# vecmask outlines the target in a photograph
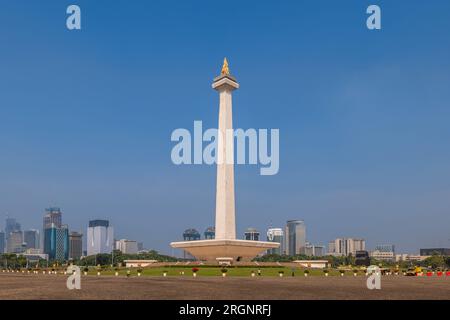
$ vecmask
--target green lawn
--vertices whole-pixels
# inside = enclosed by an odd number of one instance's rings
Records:
[[[170,267],[162,267],[142,268],[142,276],[162,276],[164,271],[167,271],[167,276],[181,276],[180,272],[184,272],[184,276],[192,276],[193,272],[192,271],[193,266],[175,266]],[[284,271],[284,276],[291,276],[292,272],[291,268],[285,267],[261,267],[261,276],[267,276],[278,277],[280,271]],[[258,276],[258,268],[246,267],[229,267],[227,272],[227,276],[251,276],[251,272],[254,271],[256,276]],[[222,276],[221,267],[205,267],[199,266],[198,269],[197,276]],[[136,276],[138,268],[129,268],[131,269],[122,268],[118,271],[120,276],[126,276],[128,269],[132,276]],[[309,269],[309,276],[325,276],[322,270]],[[101,275],[114,275],[115,271],[109,268],[101,271]],[[304,269],[295,268],[295,276],[304,276]],[[339,275],[338,270],[334,269],[333,270],[329,269],[329,276],[335,276]],[[90,268],[88,275],[94,275],[98,274],[96,268]],[[347,276],[353,276],[353,273],[348,271],[344,274]],[[359,275],[364,275],[360,271]]]

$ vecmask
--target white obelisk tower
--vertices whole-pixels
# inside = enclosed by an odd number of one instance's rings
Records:
[[[280,243],[236,239],[235,208],[234,171],[234,136],[232,118],[232,92],[240,87],[234,77],[230,75],[228,67],[228,61],[224,59],[221,75],[215,78],[213,82],[212,87],[219,92],[219,113],[217,155],[217,173],[216,190],[215,239],[207,239],[203,240],[171,242],[171,247],[182,249],[188,252],[199,260],[229,264],[235,261],[249,261],[257,255],[269,249],[278,248]]]
[[[232,92],[240,87],[235,78],[230,75],[226,58],[225,57],[221,75],[215,78],[212,87],[219,92],[220,101],[219,106],[218,141],[217,150],[217,170],[216,193],[215,238],[216,239],[223,239],[232,240],[236,239],[235,210],[234,173],[234,141],[232,115]]]

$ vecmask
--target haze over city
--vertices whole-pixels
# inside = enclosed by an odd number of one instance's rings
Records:
[[[216,166],[174,165],[171,161],[171,132],[178,127],[192,130],[194,120],[202,120],[206,128],[217,127],[217,95],[211,88],[212,78],[218,74],[224,55],[229,58],[231,72],[239,79],[241,89],[234,94],[234,126],[241,128],[280,128],[280,170],[275,176],[260,176],[258,166],[235,166],[237,236],[242,238],[246,227],[256,227],[263,235],[268,227],[284,227],[288,219],[303,219],[306,225],[307,240],[323,245],[338,237],[365,238],[369,249],[379,244],[395,244],[398,251],[416,253],[422,247],[449,247],[450,174],[449,120],[450,45],[445,33],[450,27],[445,11],[450,10],[450,3],[432,7],[415,1],[405,10],[404,4],[381,1],[384,13],[382,34],[371,34],[359,24],[367,1],[330,2],[324,11],[322,2],[290,3],[275,8],[262,1],[257,7],[230,0],[226,6],[205,2],[194,4],[151,2],[126,6],[124,1],[106,2],[78,1],[85,11],[84,28],[90,32],[70,33],[61,27],[61,8],[51,3],[31,3],[16,1],[5,4],[0,14],[0,36],[10,44],[1,47],[0,70],[0,230],[7,213],[25,228],[41,229],[45,207],[60,206],[70,230],[85,232],[89,220],[103,218],[111,221],[117,239],[128,238],[143,242],[145,247],[170,254],[169,242],[181,239],[183,230],[193,227],[202,232],[214,223]]]

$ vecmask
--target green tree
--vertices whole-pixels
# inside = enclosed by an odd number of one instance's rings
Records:
[[[446,264],[446,262],[443,255],[433,254],[433,255],[425,259],[421,264],[421,265],[426,267],[431,266],[431,268],[435,269],[438,268],[445,268]]]
[[[450,256],[446,256],[445,259],[445,263],[447,268],[450,268]]]

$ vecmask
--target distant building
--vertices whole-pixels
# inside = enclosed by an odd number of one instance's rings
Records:
[[[43,237],[42,244],[43,252],[49,256],[49,259],[55,259],[56,253],[56,229],[62,228],[62,213],[60,208],[56,207],[51,207],[45,209],[43,220]]]
[[[269,242],[273,242],[278,243],[281,245],[277,248],[269,249],[267,253],[270,254],[277,254],[279,255],[284,254],[284,233],[282,229],[280,228],[269,228],[267,231],[267,241]]]
[[[13,252],[8,250],[10,250],[10,248],[16,247],[17,245],[16,243],[10,244],[8,244],[11,233],[16,232],[21,232],[21,226],[15,219],[8,216],[6,219],[5,228],[5,243],[4,247],[7,252]],[[15,242],[17,239],[16,239],[12,241]],[[17,238],[17,234],[14,236]]]
[[[5,248],[6,250],[5,246],[6,244],[5,233],[0,231],[0,254],[5,253]]]
[[[9,237],[7,243],[7,252],[10,253],[20,253],[24,252],[26,248],[25,247],[23,243],[23,235],[22,231],[14,231],[10,232]]]
[[[103,253],[111,253],[113,249],[114,245],[114,234],[113,227],[109,225],[109,220],[93,220],[89,222],[89,226],[87,232],[87,255],[93,255]]]
[[[43,254],[43,253],[42,249],[38,249],[30,248],[31,249],[27,249],[23,252],[26,254]]]
[[[47,254],[50,260],[64,261],[68,260],[69,256],[69,233],[67,225],[62,225],[59,227],[53,223],[50,227],[45,229],[44,238],[44,254]]]
[[[56,229],[56,245],[55,260],[60,261],[67,261],[69,257],[69,235],[68,226],[66,225],[62,225],[61,227]]]
[[[144,246],[143,242],[138,242],[137,244],[138,250],[139,251],[137,252],[142,251],[144,250]]]
[[[285,247],[287,255],[293,255],[304,254],[305,250],[306,242],[306,228],[303,220],[289,220],[286,225],[285,234]]]
[[[69,259],[74,260],[79,260],[82,255],[82,234],[77,232],[70,232],[69,235]]]
[[[138,245],[137,241],[125,239],[121,239],[121,240],[116,241],[116,250],[120,250],[123,254],[134,254],[138,253]]]
[[[394,252],[390,251],[390,252],[375,250],[374,250],[370,252],[370,257],[376,259],[376,260],[393,261],[395,260],[395,256]]]
[[[259,238],[260,234],[258,230],[254,228],[249,228],[245,231],[244,235],[244,239],[246,240],[255,241],[259,241]]]
[[[428,256],[415,255],[407,254],[396,254],[395,260],[398,262],[403,261],[412,262],[421,261],[427,258]]]
[[[17,223],[16,219],[8,217],[6,218],[5,231],[6,240],[8,240],[10,233],[16,231],[21,231],[21,225],[18,223]]]
[[[51,208],[46,208],[43,220],[43,227],[44,231],[47,228],[51,228],[53,223],[57,228],[61,227],[62,223],[62,212],[60,208],[58,207],[49,207]]]
[[[186,230],[183,232],[183,237],[184,241],[193,241],[200,240],[201,237],[199,232],[195,229],[191,228]]]
[[[32,230],[27,230],[23,232],[24,236],[24,241],[26,245],[26,249],[39,249],[40,247],[40,242],[39,231],[34,229],[30,229]]]
[[[215,239],[215,227],[209,227],[205,230],[204,235],[205,239],[210,239],[208,240]]]
[[[365,250],[357,250],[355,254],[355,265],[358,266],[370,266],[370,260],[369,253]]]
[[[333,241],[329,242],[328,249],[328,253],[331,255],[342,256],[346,256],[350,255],[355,256],[357,251],[365,251],[365,239],[347,238],[338,238]]]
[[[20,254],[23,255],[28,261],[28,263],[36,263],[40,261],[38,260],[48,260],[49,259],[47,254],[43,254],[41,249],[27,249],[24,253]]]
[[[321,245],[316,245],[308,243],[307,243],[305,247],[304,254],[308,256],[315,256],[320,257],[325,255],[325,247]]]
[[[336,250],[335,241],[330,241],[328,244],[328,254],[332,255],[336,255]]]
[[[423,256],[430,256],[434,254],[450,256],[450,248],[430,248],[426,249],[420,249],[420,255]]]
[[[377,260],[391,261],[395,261],[396,257],[395,252],[395,246],[393,245],[377,245],[374,250],[370,252],[370,257],[371,257]]]
[[[389,244],[387,245],[378,245],[375,247],[375,251],[376,250],[383,252],[395,252],[395,245]]]
[[[186,241],[193,241],[200,240],[201,238],[200,234],[196,229],[192,228],[188,229],[186,229],[183,233],[183,240]],[[190,254],[187,252],[183,250],[183,258],[186,259],[194,259],[194,257]]]

